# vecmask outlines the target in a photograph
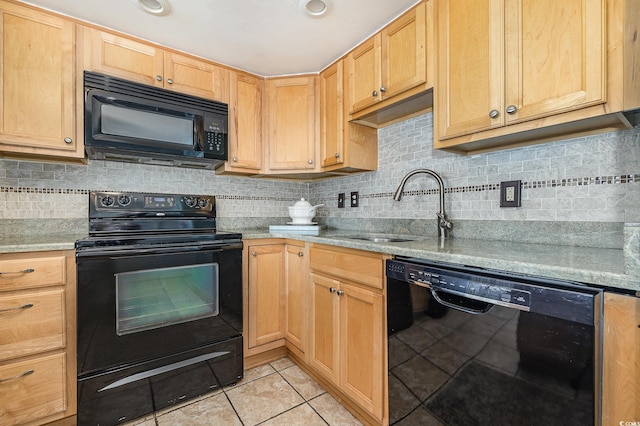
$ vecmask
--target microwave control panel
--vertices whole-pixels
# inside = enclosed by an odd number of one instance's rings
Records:
[[[222,159],[226,160],[227,150],[227,122],[226,117],[223,117],[205,113],[204,116],[204,142],[203,150],[206,157]]]

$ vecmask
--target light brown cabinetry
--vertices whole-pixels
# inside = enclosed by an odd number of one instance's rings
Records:
[[[0,38],[2,58],[0,69],[0,153],[11,156],[79,159],[84,157],[83,145],[76,136],[75,45],[75,28],[73,23],[57,16],[11,3],[0,1]]]
[[[0,425],[11,425],[31,422],[40,424],[76,415],[75,316],[75,254],[71,252],[45,252],[0,254],[0,401]]]
[[[265,350],[284,345],[285,327],[285,248],[284,244],[267,240],[262,242],[253,242],[245,247],[245,259],[248,266],[248,274],[246,294],[248,302],[248,308],[246,342],[249,355],[260,351],[252,351],[252,349],[260,347]]]
[[[308,323],[308,294],[309,278],[308,251],[303,242],[288,242],[286,245],[285,261],[286,271],[285,290],[286,298],[285,321],[285,340],[287,348],[296,354],[299,358],[304,360],[306,355]]]
[[[604,304],[603,380],[602,419],[602,425],[611,425],[626,424],[640,419],[640,356],[638,349],[640,345],[640,298],[631,296],[611,293],[605,293]]]
[[[141,83],[228,103],[229,99],[229,70],[211,63],[164,49],[123,36],[91,28],[85,27],[85,69],[106,74]]]
[[[556,134],[560,136],[612,126],[622,119],[621,127],[629,123],[622,117],[601,118],[605,113],[621,111],[623,107],[610,102],[614,93],[631,80],[623,75],[621,58],[634,58],[624,67],[637,68],[637,57],[640,47],[631,45],[621,33],[632,27],[637,30],[638,23],[622,25],[636,13],[638,8],[623,0],[575,0],[559,2],[551,0],[482,0],[468,3],[444,0],[436,2],[438,61],[436,77],[435,122],[435,147],[464,152],[477,152],[523,142],[530,139],[547,140]],[[631,14],[623,19],[620,8]],[[633,95],[636,99],[628,104],[636,104],[640,95]],[[637,90],[638,82],[632,84]],[[577,122],[589,118],[594,120]]]
[[[263,113],[264,79],[240,72],[232,71],[230,81],[229,122],[229,137],[228,160],[222,167],[218,169],[217,173],[257,174],[262,170],[264,152],[263,145],[264,134],[263,121]]]
[[[317,76],[295,76],[297,77],[275,78],[267,80],[267,92],[268,106],[267,110],[268,130],[268,174],[281,173],[311,172],[319,170],[317,163],[318,153],[318,122],[316,118],[318,113]]]
[[[386,116],[375,112],[401,100],[421,94],[433,86],[431,73],[432,37],[432,1],[426,1],[419,4],[391,23],[378,33],[355,48],[347,57],[349,72],[349,82],[348,111],[354,120],[373,125],[389,122],[404,115],[396,117],[392,114]],[[413,99],[415,104],[403,111],[405,116],[412,108],[417,108],[421,100],[426,101],[420,111],[431,107],[431,96],[427,98]]]
[[[378,150],[376,129],[358,124],[349,122],[344,100],[344,87],[348,87],[347,74],[344,69],[346,60],[339,60],[320,73],[320,137],[322,165],[322,171],[345,172],[351,172],[377,169],[377,162]]]
[[[310,313],[311,317],[309,353],[308,361],[312,369],[338,387],[341,393],[375,422],[382,422],[386,416],[384,391],[386,387],[386,341],[383,281],[383,255],[353,250],[315,245],[310,248],[310,261],[312,288]]]

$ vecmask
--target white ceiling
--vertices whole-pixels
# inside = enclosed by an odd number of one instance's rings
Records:
[[[170,13],[166,16],[153,16],[140,10],[134,0],[23,0],[32,4],[143,39],[263,76],[268,76],[318,72],[415,4],[419,0],[326,0],[328,11],[322,18],[314,18],[307,15],[300,8],[300,0],[167,0],[170,5]]]

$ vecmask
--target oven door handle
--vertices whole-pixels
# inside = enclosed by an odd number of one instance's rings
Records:
[[[95,250],[77,251],[76,256],[79,257],[100,257],[111,256],[115,257],[134,256],[160,254],[176,254],[198,252],[222,252],[229,249],[240,248],[235,246],[221,247],[190,246],[188,247],[157,248],[139,249],[129,249],[123,250],[119,249],[113,250]]]

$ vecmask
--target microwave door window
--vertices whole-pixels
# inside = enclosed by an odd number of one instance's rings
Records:
[[[101,104],[101,133],[106,134],[143,140],[150,140],[182,145],[188,147],[193,146],[194,128],[193,119],[185,118],[121,107],[111,104]]]

